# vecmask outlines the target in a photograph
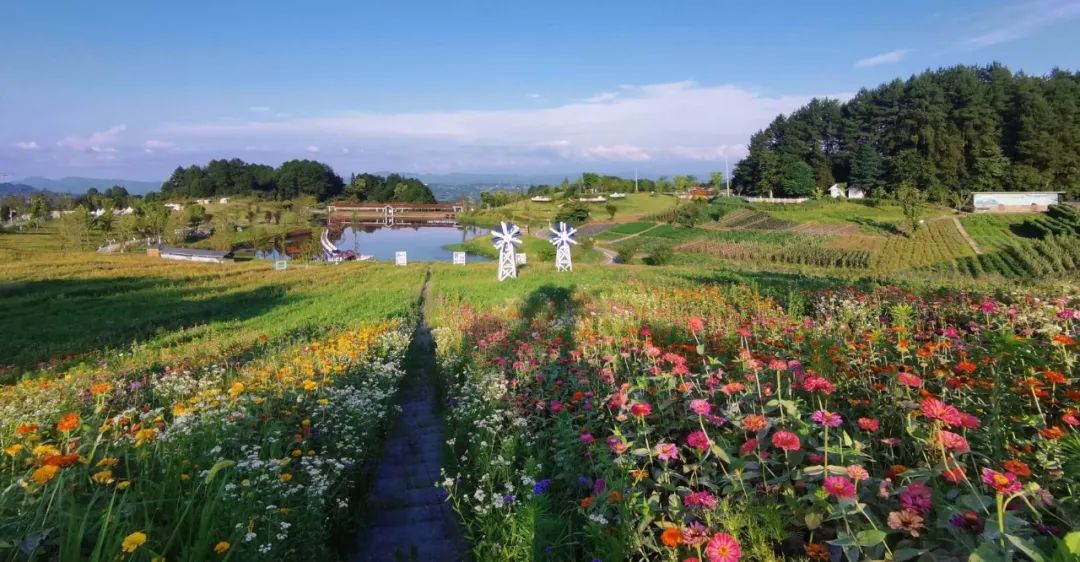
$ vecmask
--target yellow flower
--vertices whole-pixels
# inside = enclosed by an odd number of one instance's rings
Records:
[[[130,534],[123,539],[121,547],[123,552],[128,553],[133,553],[142,545],[146,542],[147,536],[145,533],[136,531]]]
[[[316,382],[310,379],[303,380],[302,386],[305,391],[312,391],[317,390],[318,386]]]
[[[14,457],[24,449],[24,446],[21,444],[13,444],[4,449],[4,452],[9,456]]]
[[[96,483],[100,485],[105,485],[113,483],[115,481],[111,470],[102,470],[92,475],[92,480]]]
[[[109,468],[117,466],[119,462],[119,459],[112,457],[104,457],[96,463],[96,467],[109,467]]]
[[[291,481],[293,477],[290,473],[282,473],[280,477],[281,481],[283,482],[287,482]]]
[[[50,465],[44,465],[33,472],[31,477],[38,485],[43,485],[52,480],[59,473],[60,469],[58,466]]]
[[[35,446],[32,450],[32,454],[36,457],[46,457],[59,455],[61,454],[59,449],[51,445],[43,444]]]
[[[229,542],[225,541],[220,541],[215,545],[213,549],[215,553],[222,554],[228,551],[231,546]]]
[[[244,384],[240,382],[235,382],[228,391],[228,393],[231,397],[235,397],[244,392],[245,388]]]
[[[303,455],[303,451],[299,449],[295,449],[291,451],[291,456],[295,458]],[[14,456],[13,454],[10,456]]]
[[[135,448],[142,446],[144,444],[153,440],[155,435],[155,430],[152,428],[147,428],[145,429],[141,429],[135,433]]]
[[[127,480],[122,480],[124,481],[120,481],[117,485],[116,488],[121,491],[125,490],[129,488],[131,484],[131,482]]]

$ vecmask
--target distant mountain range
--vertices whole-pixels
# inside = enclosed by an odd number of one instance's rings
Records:
[[[38,190],[36,190],[33,186],[21,183],[0,183],[0,197],[8,195],[14,195],[23,197]]]
[[[158,182],[116,179],[104,179],[80,177],[67,177],[57,180],[36,176],[24,178],[18,184],[31,186],[39,190],[50,191],[58,193],[65,193],[82,194],[92,187],[96,187],[99,191],[103,191],[115,185],[123,186],[132,194],[145,194],[152,191],[160,190],[162,182]]]

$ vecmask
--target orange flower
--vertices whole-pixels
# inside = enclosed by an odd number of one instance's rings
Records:
[[[812,560],[827,561],[831,558],[828,548],[820,543],[808,543],[805,547],[806,556]]]
[[[765,416],[753,415],[745,417],[742,423],[743,428],[748,431],[754,431],[754,432],[763,430],[768,425]]]
[[[677,547],[682,541],[682,533],[677,527],[666,527],[661,534],[661,540],[662,544],[668,547],[673,548]]]
[[[1038,431],[1045,439],[1055,440],[1065,436],[1066,432],[1061,428],[1057,426],[1052,426],[1047,428]]]
[[[46,465],[55,466],[59,468],[64,468],[72,465],[78,462],[80,457],[76,452],[64,455],[50,455],[43,460]]]
[[[581,509],[587,509],[591,506],[595,499],[592,495],[581,500],[579,506],[580,504]]]
[[[62,432],[68,432],[76,428],[80,421],[80,417],[78,413],[68,413],[61,418],[56,427],[57,431]]]
[[[611,491],[607,496],[607,502],[610,504],[614,504],[619,502],[623,497],[622,493],[618,491]]]
[[[21,436],[36,432],[39,426],[36,424],[24,424],[17,427],[16,432],[17,435]]]
[[[1056,343],[1066,346],[1075,344],[1076,340],[1069,336],[1062,334],[1058,334],[1051,339]]]
[[[969,374],[974,372],[976,370],[977,366],[973,363],[969,361],[962,361],[956,364],[955,369],[957,372],[961,372]]]
[[[1044,374],[1046,381],[1051,384],[1062,385],[1068,384],[1067,378],[1061,373],[1051,370],[1047,370]]]
[[[908,469],[907,467],[901,464],[894,464],[887,469],[886,474],[886,478],[894,478],[899,475],[907,471]]]
[[[1031,475],[1031,471],[1028,465],[1018,460],[1011,459],[1004,461],[1003,466],[1006,471],[1011,472],[1021,477],[1027,477]]]
[[[100,384],[95,384],[90,387],[90,392],[95,395],[98,395],[106,393],[110,390],[111,386],[107,383],[98,383]]]
[[[32,472],[31,479],[39,485],[44,485],[53,479],[61,469],[59,467],[52,465],[45,465]]]

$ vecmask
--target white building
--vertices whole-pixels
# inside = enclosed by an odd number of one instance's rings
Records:
[[[229,198],[227,197],[223,197],[219,199],[219,203],[222,204],[228,204],[229,202]]]
[[[827,189],[830,197],[835,198],[844,197],[845,193],[844,188],[837,183],[835,183]]]
[[[178,203],[166,203],[163,205],[171,211],[176,211],[178,212],[183,210],[184,206]]]
[[[853,186],[847,187],[847,199],[863,199],[866,195],[865,191],[861,188]]]
[[[207,198],[201,198],[195,200],[197,204],[202,205],[208,205],[211,203],[211,199]]]
[[[976,212],[995,212],[999,213],[1016,212],[1039,212],[1046,211],[1049,206],[1060,203],[1061,192],[973,192],[971,208]]]

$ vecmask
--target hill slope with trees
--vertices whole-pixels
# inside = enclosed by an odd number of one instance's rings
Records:
[[[848,182],[878,197],[893,196],[901,184],[914,186],[936,201],[949,202],[964,198],[971,191],[1067,191],[1072,198],[1080,194],[1080,73],[1056,70],[1045,76],[1029,76],[996,64],[983,67],[959,66],[930,71],[861,91],[848,102],[817,98],[788,116],[779,116],[769,126],[751,137],[748,156],[735,167],[732,186],[744,195],[809,196],[837,182]]]

